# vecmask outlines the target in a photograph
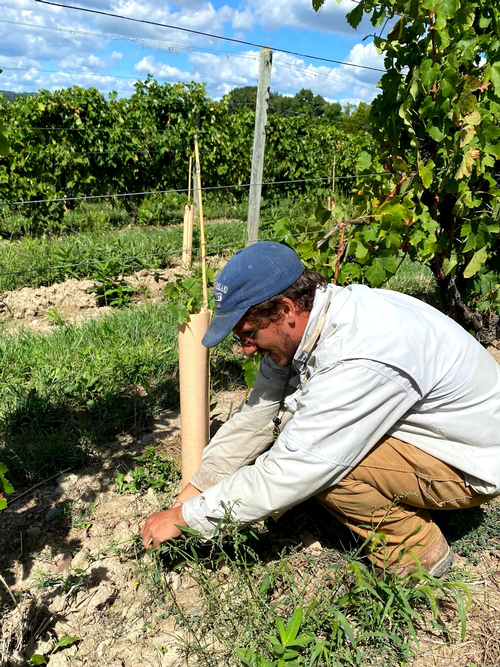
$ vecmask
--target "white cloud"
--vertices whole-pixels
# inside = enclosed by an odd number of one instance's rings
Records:
[[[179,69],[160,62],[155,62],[154,56],[146,56],[134,65],[134,71],[142,77],[144,77],[150,74],[155,78],[167,81],[175,82],[178,81],[188,82],[193,80],[200,81],[197,77],[190,72],[183,71]]]
[[[343,106],[341,107],[345,107],[348,105],[352,105],[357,106],[362,102],[367,102],[367,100],[359,97],[353,96],[355,97],[348,97],[336,100]]]
[[[254,21],[254,15],[248,6],[244,11],[240,12],[238,11],[234,12],[231,23],[233,30],[240,31],[244,34],[244,32],[250,31],[253,27]]]
[[[30,0],[11,0],[11,4],[2,12],[2,20],[35,24],[38,28],[0,23],[0,50],[3,66],[21,69],[5,69],[0,79],[0,89],[21,90],[36,90],[38,86],[50,89],[69,85],[94,86],[104,91],[114,89],[122,96],[133,92],[133,79],[120,79],[113,74],[146,76],[149,72],[158,79],[205,82],[210,96],[220,97],[236,86],[256,85],[258,72],[258,51],[251,49],[235,54],[235,47],[210,38],[154,26],[38,4]],[[345,17],[346,10],[353,8],[351,0],[343,0],[339,6],[334,0],[327,0],[319,15],[312,11],[311,0],[244,0],[237,9],[226,4],[216,8],[209,0],[175,0],[175,6],[144,0],[87,0],[86,7],[147,20],[173,24],[216,34],[235,34],[245,39],[249,30],[261,26],[274,30],[281,26],[324,32],[349,32]],[[291,95],[301,88],[308,88],[329,99],[356,97],[369,102],[377,92],[374,87],[381,73],[344,66],[310,65],[303,59],[277,52],[274,56],[272,89]],[[371,43],[355,45],[345,60],[361,65],[382,66],[382,60]],[[222,49],[227,47],[228,55],[185,51],[185,47]],[[40,70],[65,70],[80,74],[71,74],[25,71],[28,67]],[[83,32],[122,36],[119,42],[111,42],[109,38]],[[128,37],[153,41],[153,46],[130,41]],[[178,45],[175,49],[158,46],[158,42]],[[111,50],[110,43],[115,43],[120,50]]]
[[[354,94],[368,103],[377,93],[376,85],[367,82],[359,77],[359,69],[308,65],[304,60],[287,54],[277,53],[273,58],[273,66],[271,78],[271,89],[286,94],[293,94],[302,88],[307,88],[329,99],[336,99]],[[190,54],[189,60],[193,65],[193,79],[206,82],[209,93],[215,97],[220,97],[236,86],[257,85],[258,75],[259,51],[249,50],[236,55],[219,55],[196,52]]]
[[[314,11],[311,0],[270,0],[248,0],[248,5],[255,16],[255,22],[269,30],[274,31],[284,26],[290,27],[301,30],[307,29],[322,32],[354,34],[353,30],[347,22],[345,16],[348,11],[352,10],[354,5],[351,0],[343,0],[339,3],[334,0],[327,0],[319,12]],[[357,29],[362,31],[370,25],[366,17]]]
[[[383,73],[379,71],[374,71],[374,69],[362,69],[365,68],[375,68],[378,70],[384,70],[384,59],[383,55],[379,54],[373,43],[361,44],[359,43],[354,46],[345,60],[347,62],[362,66],[359,68],[353,68],[346,65],[341,66],[342,75],[352,73],[353,69],[356,73],[356,76],[364,82],[374,85],[379,81]]]
[[[182,46],[191,45],[214,45],[217,40],[180,31],[94,14],[37,4],[30,0],[13,0],[12,4],[3,10],[1,19],[39,25],[40,30],[0,23],[0,33],[1,55],[33,56],[41,60],[61,59],[75,53],[100,51],[106,46],[107,40],[91,35],[85,36],[44,30],[43,27],[69,29],[77,31],[98,32],[122,36],[125,40],[129,37],[174,43]],[[147,0],[139,2],[119,0],[96,0],[86,3],[86,7],[149,21],[180,26],[203,32],[223,34],[225,25],[237,20],[240,13],[226,4],[216,10],[210,1],[202,0],[176,1],[177,8]]]
[[[106,62],[101,58],[92,54],[85,56],[72,55],[59,61],[58,64],[58,68],[65,70],[78,70],[85,71],[102,70],[106,68]]]

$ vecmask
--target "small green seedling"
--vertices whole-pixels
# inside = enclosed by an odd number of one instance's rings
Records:
[[[242,368],[244,372],[244,377],[246,385],[249,390],[253,388],[255,380],[259,370],[261,355],[257,354],[253,354],[252,356],[246,357],[242,363]]]
[[[14,492],[14,488],[6,478],[4,475],[9,469],[2,463],[0,463],[0,510],[7,508],[7,500],[5,499],[3,494],[9,494]]]
[[[27,664],[32,665],[43,665],[47,664],[47,657],[48,657],[50,661],[50,656],[54,654],[57,650],[70,646],[79,641],[79,637],[62,636],[52,650],[48,656],[46,657],[40,654],[34,654],[28,659]]]
[[[297,660],[311,642],[315,641],[314,635],[307,633],[298,634],[302,623],[303,613],[302,607],[298,607],[293,613],[286,626],[280,617],[276,617],[276,624],[278,631],[278,637],[271,635],[268,637],[269,643],[273,656],[273,661],[271,662],[258,653],[249,649],[236,649],[236,654],[243,663],[249,667],[297,667],[302,663]]]
[[[197,272],[194,276],[186,278],[176,273],[176,280],[167,284],[164,289],[164,295],[166,300],[170,302],[168,308],[179,325],[186,323],[190,315],[199,313],[203,306],[203,293],[201,273]],[[212,268],[207,267],[207,283],[212,283],[214,279]]]
[[[200,280],[194,277],[184,278],[180,275],[176,275],[176,281],[167,284],[164,289],[164,296],[170,301],[169,308],[178,324],[182,325],[188,320],[190,315],[200,312],[203,305],[203,299],[202,286]]]
[[[170,458],[162,451],[156,452],[154,446],[147,446],[144,455],[134,457],[134,460],[141,464],[135,468],[130,472],[130,481],[125,481],[125,477],[121,472],[115,479],[117,493],[136,493],[145,489],[152,488],[158,491],[162,492],[175,486],[180,477],[180,472],[178,467],[174,460]]]
[[[49,323],[56,326],[64,326],[67,322],[63,316],[57,308],[51,307],[46,313],[46,317]]]
[[[128,282],[123,279],[122,274],[124,267],[120,261],[114,260],[110,260],[96,265],[91,277],[96,283],[92,289],[95,293],[98,304],[113,307],[123,307],[129,303],[136,291],[134,287]]]

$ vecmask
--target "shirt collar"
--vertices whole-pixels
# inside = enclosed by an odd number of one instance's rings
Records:
[[[307,325],[298,348],[294,356],[292,363],[300,373],[307,362],[312,352],[304,352],[304,347],[306,342],[313,333],[320,318],[323,312],[329,291],[334,291],[333,298],[344,288],[331,284],[324,287],[317,288],[313,305]]]

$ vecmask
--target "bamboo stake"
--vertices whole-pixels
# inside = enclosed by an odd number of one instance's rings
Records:
[[[188,204],[192,203],[191,202],[191,188],[192,168],[192,155],[190,155],[189,158],[188,182]]]
[[[332,174],[332,194],[328,196],[327,200],[327,204],[328,210],[332,212],[332,221],[335,217],[334,214],[335,204],[336,206],[335,197],[335,177],[336,155],[333,159]]]
[[[194,142],[197,187],[199,199],[198,200],[200,232],[201,252],[202,274],[203,300],[203,309],[206,313],[208,310],[208,293],[207,286],[206,263],[206,254],[205,239],[204,226],[203,211],[201,189],[201,173],[197,135],[195,135]]]
[[[183,232],[182,264],[183,269],[191,269],[192,253],[193,223],[194,217],[194,206],[192,205],[186,204],[184,209]]]
[[[192,155],[189,158],[188,183],[188,202],[185,206],[184,210],[183,231],[182,267],[187,270],[191,269],[192,253],[193,223],[194,223],[194,206],[190,204],[191,190]]]
[[[334,214],[333,212],[336,205],[335,196],[335,181],[336,161],[336,157],[335,154],[333,158],[332,177],[332,209],[331,207],[332,215],[332,219],[334,219]]]
[[[345,222],[341,226],[340,238],[335,267],[333,284],[337,284],[337,280],[340,267],[342,253],[344,248]],[[335,154],[333,159],[332,176],[332,221],[336,220],[334,211],[336,203],[335,200],[335,180],[336,158]]]

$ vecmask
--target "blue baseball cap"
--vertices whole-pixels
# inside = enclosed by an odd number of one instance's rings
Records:
[[[215,283],[214,293],[215,299],[215,314],[201,343],[207,347],[214,347],[227,336],[250,307],[260,303],[278,294],[293,284],[306,269],[293,249],[275,242],[260,241],[237,251],[220,273]]]

